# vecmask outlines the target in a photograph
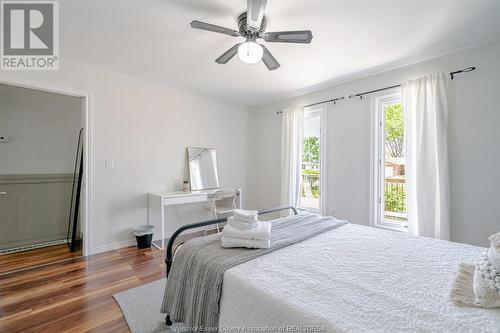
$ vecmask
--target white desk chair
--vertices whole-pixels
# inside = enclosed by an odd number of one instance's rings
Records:
[[[211,219],[218,219],[220,214],[231,214],[236,207],[236,200],[239,193],[239,189],[235,190],[229,190],[219,189],[214,192],[212,200],[211,206],[206,208],[209,213]],[[219,224],[216,224],[217,232],[220,233]],[[205,229],[205,234],[206,234],[208,229]]]

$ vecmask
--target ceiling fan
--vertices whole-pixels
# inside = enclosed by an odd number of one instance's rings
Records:
[[[236,44],[214,61],[220,64],[225,64],[237,54],[242,62],[249,63],[256,63],[262,60],[270,72],[280,67],[279,63],[264,44],[257,43],[257,39],[262,39],[266,42],[299,43],[310,43],[313,37],[311,30],[272,32],[265,32],[266,24],[266,19],[264,15],[267,0],[247,0],[247,11],[242,14],[238,18],[238,31],[215,25],[195,20],[191,22],[191,27],[195,29],[207,30],[235,37],[244,37],[247,41]]]

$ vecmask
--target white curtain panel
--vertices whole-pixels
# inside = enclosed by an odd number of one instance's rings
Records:
[[[299,206],[301,183],[301,170],[304,118],[304,108],[301,106],[291,109],[284,109],[282,115],[282,128],[281,151],[281,205],[290,205],[295,207]]]
[[[408,232],[414,235],[450,240],[449,183],[447,137],[448,111],[446,92],[446,76],[441,73],[428,75],[402,83],[403,106],[405,111],[405,139],[407,196],[408,218]]]

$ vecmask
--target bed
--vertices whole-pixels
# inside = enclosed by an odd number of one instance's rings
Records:
[[[228,269],[224,274],[219,307],[219,331],[224,332],[245,329],[260,332],[298,331],[313,332],[479,332],[500,332],[500,310],[459,307],[453,304],[448,296],[458,264],[462,262],[473,263],[485,248],[445,241],[411,236],[403,233],[352,224],[347,224],[313,237],[256,258]]]

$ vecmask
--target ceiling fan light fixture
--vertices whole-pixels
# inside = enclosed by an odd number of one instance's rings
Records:
[[[235,30],[204,22],[195,20],[191,22],[191,28],[208,31],[231,36],[237,38],[242,37],[247,40],[243,43],[236,43],[214,61],[219,64],[226,64],[237,54],[242,62],[252,64],[262,61],[269,71],[273,71],[279,68],[280,64],[265,45],[265,43],[260,44],[255,41],[261,38],[264,42],[277,43],[290,43],[309,44],[313,38],[311,30],[278,31],[272,32],[266,32],[266,24],[265,9],[267,0],[247,0],[247,11],[239,15],[237,19],[238,30]]]
[[[239,46],[238,49],[238,53],[239,59],[243,62],[251,64],[254,64],[258,62],[262,59],[263,53],[263,49],[261,45],[253,41],[247,41]]]

